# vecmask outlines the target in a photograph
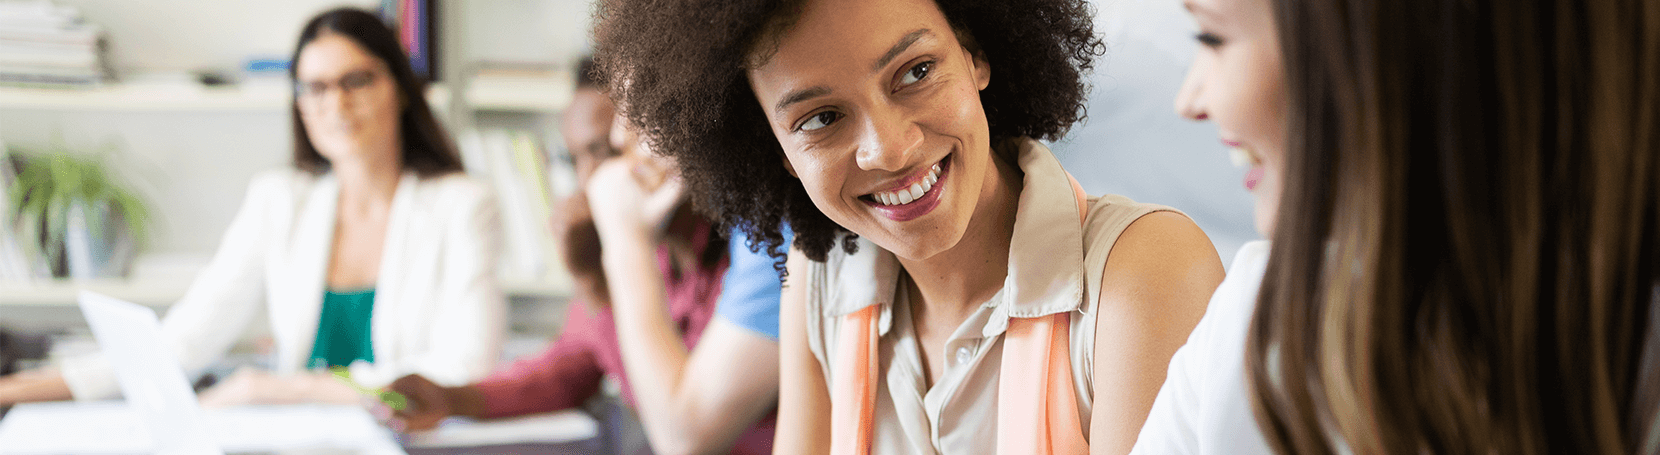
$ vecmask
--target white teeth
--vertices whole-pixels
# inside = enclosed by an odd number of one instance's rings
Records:
[[[1247,167],[1254,164],[1255,159],[1248,151],[1243,148],[1238,147],[1228,148],[1229,159],[1235,167]]]
[[[935,164],[930,168],[930,172],[921,180],[908,187],[889,192],[872,193],[871,198],[883,205],[901,205],[908,204],[918,199],[929,191],[938,182],[940,169],[939,165]]]

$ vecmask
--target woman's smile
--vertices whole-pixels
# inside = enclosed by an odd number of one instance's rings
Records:
[[[939,203],[946,184],[945,180],[950,170],[950,154],[946,157],[889,185],[890,189],[867,194],[859,197],[860,200],[886,217],[895,221],[907,221],[921,217],[931,212]]]

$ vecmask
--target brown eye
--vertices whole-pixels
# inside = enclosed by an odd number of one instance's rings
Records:
[[[1222,38],[1210,32],[1203,32],[1196,35],[1195,39],[1203,45],[1207,47],[1214,48],[1220,47],[1223,43]]]
[[[904,85],[908,85],[919,81],[927,77],[935,63],[931,61],[925,61],[914,66],[902,76],[900,83]]]
[[[834,111],[825,111],[816,114],[810,117],[796,129],[799,131],[809,131],[816,130],[828,126],[841,118],[841,114]]]

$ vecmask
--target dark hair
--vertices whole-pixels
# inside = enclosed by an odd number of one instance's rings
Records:
[[[295,49],[289,71],[291,79],[295,79],[300,53],[308,44],[326,32],[351,39],[384,63],[390,71],[404,105],[399,126],[403,149],[402,161],[405,169],[414,170],[420,177],[433,177],[463,170],[458,154],[434,115],[424,96],[426,84],[416,77],[393,32],[373,13],[353,8],[338,8],[321,13],[309,21],[303,29]],[[291,110],[294,138],[294,166],[315,175],[326,173],[332,165],[313,146],[300,115],[297,96]]]
[[[596,31],[596,78],[609,87],[626,117],[664,154],[676,159],[695,205],[723,224],[746,231],[755,247],[782,258],[784,225],[794,232],[794,245],[812,259],[823,261],[838,236],[849,232],[816,209],[799,180],[788,174],[783,163],[783,153],[747,80],[746,65],[762,39],[776,34],[799,11],[803,0],[704,0],[669,2],[642,0],[608,0],[601,3]],[[1082,0],[973,0],[936,2],[965,44],[991,62],[991,85],[980,93],[994,145],[1015,136],[1055,140],[1084,115],[1085,85],[1081,76],[1105,48],[1093,33],[1091,8]],[[853,236],[848,234],[841,247],[852,252]]]
[[[599,83],[593,78],[594,70],[594,61],[591,55],[584,55],[578,61],[575,77],[576,87],[579,89],[597,87]]]
[[[1654,454],[1655,395],[1660,392],[1654,365],[1653,308],[1660,271],[1660,62],[1660,4],[1641,0],[1519,2],[1508,0],[1274,0],[1289,98],[1286,185],[1279,207],[1271,256],[1248,339],[1247,360],[1254,404],[1266,437],[1280,453],[1328,454],[1339,437],[1357,454]]]

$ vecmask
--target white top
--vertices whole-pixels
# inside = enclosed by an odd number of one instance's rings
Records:
[[[483,376],[495,364],[505,333],[505,298],[496,280],[495,269],[501,249],[499,212],[493,195],[483,186],[458,173],[426,180],[407,172],[401,179],[390,208],[371,319],[374,364],[353,366],[353,379],[375,388],[407,373],[419,373],[442,385],[462,385]],[[266,312],[275,345],[273,365],[279,375],[301,372],[315,340],[335,228],[339,186],[333,175],[315,176],[291,168],[263,173],[252,179],[248,194],[209,265],[200,273],[182,299],[168,309],[162,328],[187,374],[198,375],[229,349],[261,311]],[[74,397],[82,400],[110,398],[119,391],[109,362],[99,354],[68,359],[59,367]]]
[[[1067,175],[1046,147],[1033,140],[1022,141],[1017,164],[1024,174],[1010,249],[1008,274],[1000,291],[968,317],[945,342],[945,367],[930,390],[924,382],[919,346],[901,284],[904,272],[893,254],[860,237],[855,255],[834,247],[824,263],[810,262],[806,275],[808,344],[829,379],[841,365],[832,364],[844,316],[871,305],[879,305],[877,352],[880,378],[877,384],[873,454],[981,453],[996,447],[997,395],[1005,332],[1011,317],[1032,317],[1069,312],[1071,367],[1082,427],[1087,428],[1091,420],[1096,312],[1102,275],[1109,251],[1125,228],[1145,214],[1173,209],[1110,195],[1090,199],[1086,225],[1080,226],[1076,198]]]
[[[1236,455],[1273,454],[1256,423],[1245,374],[1245,344],[1270,250],[1268,241],[1255,241],[1244,244],[1236,256],[1227,276],[1215,292],[1201,321],[1191,333],[1187,343],[1173,355],[1166,378],[1133,450],[1132,455]]]

